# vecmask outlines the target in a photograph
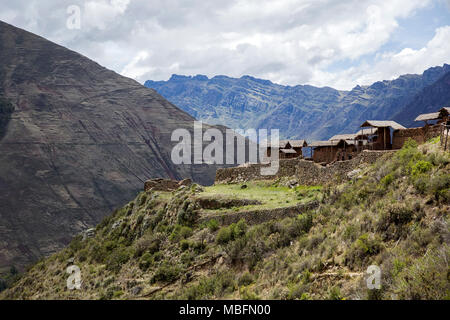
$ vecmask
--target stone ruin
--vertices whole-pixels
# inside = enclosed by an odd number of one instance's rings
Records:
[[[182,186],[190,186],[192,183],[191,179],[186,179],[179,181],[170,179],[158,178],[154,178],[156,179],[152,179],[145,181],[144,186],[144,191],[154,190],[155,191],[172,191],[176,190]]]

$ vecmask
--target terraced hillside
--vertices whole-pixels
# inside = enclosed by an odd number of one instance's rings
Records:
[[[343,180],[328,185],[312,187],[295,186],[288,180],[256,181],[246,184],[215,185],[205,188],[195,185],[181,188],[171,193],[150,191],[141,193],[131,202],[105,219],[91,232],[76,237],[67,248],[38,263],[0,295],[4,299],[225,299],[437,299],[450,298],[449,266],[450,252],[450,154],[439,149],[439,140],[435,139],[419,147],[411,140],[390,159],[382,158],[371,166],[361,165],[359,174],[349,181]],[[381,289],[368,290],[364,273],[370,264],[381,267]],[[81,290],[68,290],[66,267],[73,264],[79,266],[82,274]],[[253,218],[263,211],[265,218]]]

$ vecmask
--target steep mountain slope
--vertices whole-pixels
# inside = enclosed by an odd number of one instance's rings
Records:
[[[414,121],[417,115],[423,113],[431,113],[436,111],[445,106],[450,106],[450,71],[440,78],[434,83],[426,87],[417,94],[410,103],[397,113],[393,119],[397,121],[401,121],[409,127],[416,127],[421,125],[424,123],[418,123]]]
[[[448,264],[450,256],[449,208],[450,202],[450,157],[440,149],[436,140],[419,147],[411,141],[390,158],[386,155],[371,166],[361,165],[359,175],[351,181],[342,181],[322,187],[287,187],[292,178],[282,181],[253,181],[244,189],[239,185],[216,185],[206,188],[181,188],[171,193],[151,191],[142,192],[132,201],[99,224],[89,237],[79,236],[64,250],[38,263],[10,288],[0,295],[0,299],[266,299],[447,299],[450,295]],[[276,219],[270,214],[258,214],[258,220],[241,213],[250,205],[253,211],[260,206],[279,207],[287,206],[287,202],[316,203],[315,209],[298,210],[296,215]],[[66,268],[73,263],[81,269],[81,286],[79,290],[68,290]],[[371,265],[380,266],[380,289],[370,291],[365,280],[367,267]],[[216,217],[218,213],[223,216],[233,215],[247,219],[234,223]],[[259,205],[252,206],[250,200],[265,201]]]
[[[103,67],[81,55],[0,21],[0,237],[0,272],[11,265],[19,267],[42,256],[53,252],[69,241],[73,235],[99,222],[108,212],[128,201],[141,189],[145,180],[151,177],[191,178],[200,183],[212,183],[216,167],[204,165],[173,165],[170,156],[173,144],[170,140],[170,135],[176,128],[185,128],[192,132],[194,118],[170,103],[154,91]]]
[[[283,138],[329,139],[333,134],[355,132],[365,119],[390,119],[412,101],[413,97],[425,87],[433,83],[450,70],[450,65],[428,69],[421,75],[404,75],[393,81],[380,81],[368,86],[357,86],[350,91],[339,91],[328,87],[318,88],[309,85],[283,86],[268,81],[246,76],[237,79],[224,76],[216,76],[210,79],[205,76],[199,75],[192,77],[174,75],[167,81],[146,81],[145,86],[156,90],[167,99],[195,117],[210,123],[220,124],[235,128],[279,128]]]

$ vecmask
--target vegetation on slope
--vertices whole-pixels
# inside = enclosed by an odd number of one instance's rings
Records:
[[[9,289],[0,296],[9,299],[73,298],[84,299],[224,299],[441,299],[450,297],[449,277],[450,239],[449,221],[450,187],[450,155],[438,149],[437,140],[419,147],[411,141],[388,161],[381,160],[353,180],[337,185],[324,186],[321,191],[314,187],[287,188],[278,186],[277,182],[267,185],[254,183],[241,190],[249,195],[265,194],[267,188],[286,198],[295,195],[297,199],[306,198],[320,200],[319,207],[294,217],[251,225],[243,220],[227,226],[213,220],[201,224],[197,224],[198,206],[197,199],[203,196],[228,197],[239,197],[236,185],[211,187],[205,190],[196,185],[169,193],[152,192],[142,193],[134,200],[98,225],[94,237],[84,239],[80,234],[66,249],[35,265]],[[82,289],[70,291],[66,287],[66,266],[73,263],[80,267],[82,274]],[[373,264],[380,266],[382,273],[381,290],[369,290],[366,285],[364,274],[368,266]],[[250,191],[253,187],[261,191]]]
[[[1,93],[0,94],[0,139],[3,137],[6,132],[6,128],[11,118],[11,114],[12,114],[14,110],[14,106],[7,100],[5,99]]]

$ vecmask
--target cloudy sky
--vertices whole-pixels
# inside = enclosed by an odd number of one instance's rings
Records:
[[[28,30],[83,54],[107,67],[141,82],[148,80],[167,80],[173,73],[189,75],[204,74],[210,77],[220,74],[235,77],[250,75],[282,84],[310,84],[320,86],[330,86],[340,89],[350,89],[358,84],[363,85],[409,73],[421,73],[428,67],[450,63],[450,0],[225,0],[13,0],[0,0],[0,20]],[[80,14],[80,28],[76,29],[76,12],[72,6],[78,6]]]

